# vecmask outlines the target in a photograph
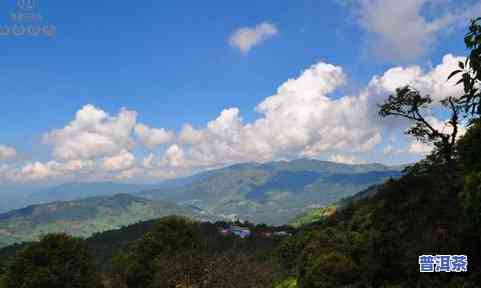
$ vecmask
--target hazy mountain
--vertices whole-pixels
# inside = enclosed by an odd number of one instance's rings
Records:
[[[204,220],[212,220],[197,209],[177,205],[173,203],[149,200],[126,194],[119,194],[112,196],[104,196],[64,202],[54,202],[46,204],[33,205],[6,213],[0,215],[0,247],[17,242],[32,240],[43,234],[54,232],[63,232],[73,235],[86,237],[98,232],[115,229],[129,224],[170,215],[181,215]]]
[[[285,224],[288,220],[310,208],[321,207],[352,195],[372,185],[381,183],[390,178],[401,176],[400,167],[391,167],[380,164],[368,164],[352,165],[335,163],[310,159],[299,159],[291,161],[272,162],[263,164],[253,163],[238,164],[217,170],[211,171],[204,177],[197,179],[186,185],[171,188],[167,187],[141,192],[136,194],[150,199],[157,199],[176,202],[182,205],[196,206],[210,214],[222,217],[243,219],[259,223],[264,222],[270,224]]]
[[[67,201],[98,196],[109,196],[117,194],[125,194],[137,192],[148,189],[149,185],[142,185],[107,182],[77,183],[71,182],[73,183],[67,183],[38,191],[31,194],[32,200],[39,203],[45,202],[62,201]]]
[[[156,189],[169,188],[176,188],[190,183],[203,177],[205,173],[201,173],[190,177],[169,180],[155,184],[136,184],[109,182],[74,182],[48,187],[33,187],[29,186],[25,187],[21,186],[17,187],[4,186],[0,187],[0,213],[3,213],[14,209],[18,209],[30,205],[60,201],[67,201],[99,196],[110,196],[118,194],[131,194],[136,192],[145,191]]]
[[[0,213],[3,213],[13,209],[17,209],[28,205],[33,204],[31,195],[31,191],[38,189],[33,187],[27,186],[0,186]]]
[[[32,239],[41,234],[52,232],[66,232],[74,235],[87,236],[93,233],[116,228],[133,223],[172,214],[185,215],[200,219],[240,219],[252,222],[280,225],[313,208],[320,208],[339,201],[373,185],[381,183],[390,178],[400,176],[399,167],[390,167],[379,164],[352,165],[307,159],[273,162],[263,164],[253,163],[244,163],[154,185],[145,185],[110,183],[70,183],[36,192],[30,201],[44,202],[49,199],[74,200],[33,205],[0,215],[0,245]],[[78,200],[76,199],[93,195],[104,195],[96,197]],[[135,193],[136,196],[125,194],[110,196],[117,193]]]

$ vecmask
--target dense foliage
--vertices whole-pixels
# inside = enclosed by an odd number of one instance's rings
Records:
[[[381,116],[395,116],[409,119],[415,123],[408,133],[435,145],[435,149],[428,157],[406,170],[406,174],[400,180],[392,180],[377,188],[374,194],[369,197],[352,201],[342,209],[337,209],[335,214],[304,228],[302,232],[281,246],[281,259],[298,279],[301,288],[328,287],[478,287],[481,282],[481,130],[479,103],[479,85],[481,81],[480,49],[481,45],[481,19],[473,21],[466,39],[467,48],[472,49],[467,61],[458,63],[462,71],[454,71],[451,77],[464,71],[462,79],[458,83],[464,86],[465,94],[457,98],[452,96],[443,101],[450,111],[447,125],[451,128],[449,133],[438,131],[431,126],[421,112],[431,101],[430,96],[423,96],[415,89],[407,86],[397,90],[397,94],[392,96],[381,107]],[[425,254],[437,255],[448,254],[466,254],[469,260],[468,272],[458,273],[419,273],[418,257]],[[459,125],[468,123],[468,132],[456,142]],[[467,112],[461,116],[460,111]]]
[[[295,234],[295,229],[288,227],[272,227],[265,225],[241,224],[252,231],[252,236],[246,239],[241,239],[232,235],[221,235],[220,230],[239,223],[218,222],[214,223],[205,222],[201,223],[184,218],[174,216],[135,224],[120,229],[97,234],[85,240],[95,264],[95,270],[101,275],[103,287],[174,287],[185,284],[200,285],[195,287],[270,287],[284,280],[285,274],[273,256],[275,250],[285,237],[271,235],[276,231],[287,231]],[[15,259],[15,254],[30,246],[30,244],[10,246],[0,250],[0,264],[3,259]],[[292,280],[287,279],[281,285],[293,284]]]
[[[114,258],[114,262],[108,285],[114,287],[131,287],[135,288],[152,287],[213,287],[236,287],[243,288],[268,287],[275,281],[277,272],[269,255],[279,240],[277,239],[254,236],[249,239],[239,239],[233,236],[223,236],[218,232],[228,223],[222,224],[198,223],[184,218],[174,217],[168,217],[158,221],[151,232],[146,233],[142,238],[131,243],[128,250],[117,254]],[[261,226],[250,226],[253,231],[266,231],[271,227]]]
[[[29,288],[61,288],[65,287],[80,288],[92,288],[99,287],[99,281],[96,270],[86,244],[84,240],[61,234],[52,234],[44,236],[39,242],[30,244],[16,256],[16,259],[6,272],[4,283],[5,287],[10,288],[16,288],[20,287]]]
[[[95,233],[119,228],[126,225],[170,215],[176,215],[187,216],[198,219],[209,216],[199,215],[198,210],[163,201],[153,201],[127,194],[118,194],[113,196],[102,196],[64,202],[56,202],[29,206],[25,208],[16,210],[0,215],[0,229],[4,233],[0,233],[0,248],[17,242],[32,241],[47,233],[63,233],[80,237],[88,237]]]

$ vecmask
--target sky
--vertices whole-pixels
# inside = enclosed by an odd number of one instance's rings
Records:
[[[149,182],[189,175],[196,172],[242,162],[264,162],[305,157],[351,164],[376,162],[391,165],[415,162],[427,154],[431,148],[403,134],[411,123],[396,119],[379,119],[377,106],[399,87],[408,84],[433,97],[435,109],[439,108],[438,101],[445,97],[459,94],[461,90],[446,78],[466,53],[463,37],[470,19],[481,14],[481,1],[423,0],[398,0],[192,1],[103,1],[4,0],[0,4],[0,120],[0,183],[12,185],[109,180],[133,182]],[[443,113],[435,113],[429,117],[433,124],[443,130]]]

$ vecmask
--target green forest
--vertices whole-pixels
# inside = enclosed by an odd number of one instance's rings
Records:
[[[295,226],[271,227],[266,225],[242,224],[252,230],[252,236],[244,239],[231,235],[221,235],[219,231],[233,224],[223,222],[211,223],[194,221],[177,215],[131,225],[118,230],[100,233],[86,239],[60,234],[46,234],[39,241],[7,247],[0,251],[0,288],[114,287],[119,288],[233,287],[237,288],[260,287],[286,288],[357,287],[480,287],[481,275],[481,90],[481,18],[472,21],[464,40],[470,54],[449,77],[460,77],[458,84],[464,87],[464,95],[453,95],[440,102],[449,118],[450,131],[439,131],[426,121],[432,99],[429,95],[423,95],[414,87],[401,87],[383,103],[379,103],[380,117],[399,117],[408,119],[415,124],[407,133],[435,147],[432,153],[421,161],[405,169],[402,178],[390,180],[361,197],[346,199],[342,205],[321,210],[322,217],[306,216],[297,222]],[[469,261],[467,273],[419,273],[418,256],[426,254],[448,254],[467,255]],[[274,236],[271,232],[288,231],[288,236]],[[461,127],[465,127],[468,131],[460,137]]]

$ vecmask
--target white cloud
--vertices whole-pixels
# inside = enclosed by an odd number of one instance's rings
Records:
[[[172,141],[175,137],[173,132],[162,129],[151,128],[146,125],[142,124],[137,124],[135,127],[135,132],[141,143],[148,147],[149,149],[153,149],[158,146]]]
[[[409,127],[410,122],[392,118],[380,119],[377,105],[383,102],[397,87],[409,84],[418,88],[421,92],[431,94],[436,101],[446,96],[459,94],[460,87],[453,87],[453,81],[446,82],[449,72],[456,68],[458,58],[447,54],[440,64],[427,71],[418,66],[391,68],[381,75],[372,77],[367,86],[355,94],[332,97],[331,93],[346,83],[347,77],[341,67],[322,62],[312,65],[295,78],[286,81],[278,87],[274,94],[266,98],[255,107],[260,117],[253,122],[246,122],[242,119],[240,110],[235,107],[225,109],[214,119],[199,128],[186,123],[179,133],[179,137],[174,137],[174,133],[164,129],[152,128],[136,122],[136,112],[123,109],[114,117],[91,105],[87,105],[77,112],[76,116],[65,128],[46,133],[45,140],[53,146],[54,161],[27,163],[22,167],[3,166],[0,172],[0,179],[16,179],[33,180],[74,177],[80,175],[85,178],[106,179],[124,179],[134,177],[168,178],[235,163],[251,161],[263,162],[301,157],[322,158],[344,163],[363,163],[362,153],[377,151],[381,158],[393,153],[421,155],[428,150],[417,143],[407,142],[402,133]],[[161,144],[170,143],[160,154],[153,152],[136,162],[134,134],[145,145],[152,149]],[[447,129],[440,115],[433,115],[428,119],[437,127]],[[390,137],[389,144],[382,139]],[[392,139],[404,139],[399,142]]]
[[[133,168],[133,167],[135,163],[135,156],[131,153],[125,150],[123,150],[117,155],[110,157],[105,157],[102,162],[102,164],[103,168],[107,171],[123,171],[128,169]]]
[[[420,66],[398,67],[392,68],[388,70],[380,77],[374,77],[371,83],[372,86],[379,87],[388,91],[395,91],[396,88],[406,85],[410,85],[414,87],[424,94],[430,94],[437,105],[439,101],[449,96],[456,96],[462,94],[462,86],[458,85],[455,85],[460,76],[455,76],[448,81],[447,79],[450,73],[456,69],[459,61],[464,61],[465,58],[461,57],[456,57],[450,54],[446,54],[442,59],[442,63],[426,73]]]
[[[0,171],[0,180],[18,182],[39,181],[62,178],[70,176],[82,171],[86,172],[90,172],[94,164],[92,161],[86,161],[74,160],[65,162],[49,161],[44,163],[39,161],[27,163],[20,167],[4,166]]]
[[[121,172],[116,175],[115,176],[114,178],[121,180],[130,179],[143,174],[143,171],[140,169],[136,167],[133,167],[133,168],[121,171]]]
[[[416,141],[412,141],[409,146],[407,150],[408,153],[416,155],[426,155],[432,151],[434,147],[433,146],[422,142]]]
[[[238,29],[233,32],[229,38],[229,44],[234,47],[238,48],[241,52],[246,53],[250,51],[253,47],[273,37],[278,34],[278,29],[273,23],[263,22],[254,27],[243,27]]]
[[[164,155],[164,157],[161,162],[162,165],[173,167],[183,167],[187,166],[185,164],[184,153],[182,149],[182,148],[177,145],[171,145],[167,150]]]
[[[338,154],[336,154],[329,157],[328,160],[333,162],[347,164],[362,164],[366,162],[361,160],[353,156]]]
[[[17,156],[17,152],[15,148],[0,144],[0,161],[2,160],[6,160],[14,158]]]
[[[143,168],[150,169],[154,168],[155,162],[154,164],[155,158],[155,154],[151,153],[149,155],[142,160],[142,164]]]
[[[435,43],[440,36],[468,24],[468,19],[481,14],[481,3],[472,3],[473,1],[458,2],[443,0],[354,0],[354,8],[357,12],[361,26],[370,36],[367,41],[376,54],[387,60],[393,60],[410,61],[424,55]]]
[[[108,156],[112,156],[117,154],[124,150],[131,150],[133,143],[131,136],[131,132],[135,125],[137,113],[126,109],[122,109],[117,116],[109,116],[108,114],[92,105],[86,105],[76,113],[75,119],[62,129],[52,131],[43,136],[45,141],[53,146],[53,153],[55,158],[61,160],[91,159],[97,157]]]
[[[83,179],[103,180],[117,178],[123,179],[138,175],[141,171],[136,165],[135,156],[133,152],[134,144],[133,137],[134,133],[143,144],[153,148],[162,142],[174,139],[173,133],[163,129],[151,128],[146,125],[136,122],[137,112],[122,108],[116,116],[110,116],[104,111],[92,105],[85,105],[75,115],[74,119],[63,128],[54,130],[44,135],[44,142],[51,145],[54,159],[46,162],[30,162],[2,167],[0,171],[0,179],[7,181],[21,182],[26,181],[41,181],[53,179],[72,179],[79,176]],[[0,145],[1,158],[13,157],[17,152],[12,148]]]
[[[58,176],[60,172],[58,171],[59,163],[53,161],[48,162],[44,164],[45,163],[36,162],[25,165],[19,172],[18,174],[22,179],[33,180],[43,179],[55,176]]]
[[[179,136],[179,140],[183,143],[195,143],[201,141],[203,137],[203,133],[193,128],[190,124],[186,124],[182,129]]]
[[[161,166],[183,167],[187,169],[210,167],[245,161],[266,161],[304,156],[313,157],[325,157],[331,155],[343,155],[343,159],[338,156],[335,160],[346,162],[351,161],[359,161],[354,158],[348,159],[345,155],[370,151],[382,142],[382,133],[387,132],[400,134],[408,127],[409,122],[390,118],[381,120],[378,115],[378,105],[382,102],[399,87],[408,84],[415,86],[423,93],[431,94],[436,101],[450,95],[459,95],[460,87],[453,87],[453,81],[446,82],[449,72],[456,68],[459,58],[446,54],[441,64],[426,72],[420,66],[398,67],[390,69],[380,76],[374,76],[366,88],[361,90],[359,94],[332,99],[329,94],[345,83],[347,78],[340,67],[321,62],[303,71],[299,77],[287,81],[278,88],[276,93],[263,101],[255,108],[262,116],[254,122],[246,123],[241,119],[239,108],[230,108],[223,110],[217,118],[207,123],[206,128],[196,129],[189,125],[184,126],[179,136],[180,144],[171,147],[163,158]]]

